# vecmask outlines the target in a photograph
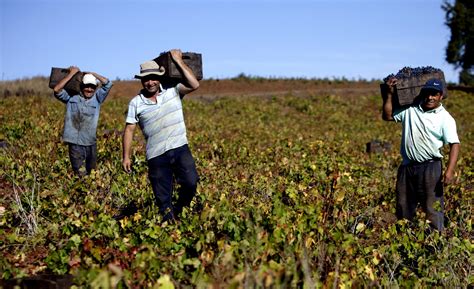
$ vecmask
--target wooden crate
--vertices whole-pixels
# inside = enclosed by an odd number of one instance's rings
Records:
[[[49,82],[49,86],[50,88],[54,88],[57,84],[69,74],[69,69],[65,68],[62,68],[52,67]],[[77,72],[66,84],[64,88],[70,94],[78,94],[80,91],[80,87],[82,80],[83,76],[83,72]]]
[[[404,104],[400,104],[397,93],[397,90],[395,89],[393,94],[392,97],[392,107],[397,108],[401,106],[413,103],[414,99],[407,103],[406,100],[401,102]],[[380,86],[380,90],[383,101],[384,100],[388,97],[388,85],[385,83],[381,83]]]
[[[446,84],[444,76],[444,73],[440,71],[440,72],[429,73],[420,75],[405,79],[399,79],[396,88],[396,97],[399,106],[409,105],[413,103],[415,99],[419,94],[426,81],[432,78],[436,78],[441,80],[443,84],[444,89],[443,94],[443,98],[447,98],[447,93]]]
[[[165,68],[165,76],[175,79],[182,79],[181,73],[175,64],[169,52],[165,52],[153,60]],[[201,54],[197,53],[189,52],[182,53],[182,58],[185,63],[193,72],[197,79],[197,80],[201,80],[203,78],[202,65],[202,58]]]

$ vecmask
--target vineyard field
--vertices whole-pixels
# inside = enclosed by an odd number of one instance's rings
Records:
[[[426,288],[472,288],[474,281],[473,263],[474,135],[474,94],[452,90],[443,104],[456,120],[461,141],[461,151],[456,172],[456,183],[445,188],[446,230],[441,233],[431,231],[420,210],[414,223],[397,221],[395,215],[395,189],[396,172],[401,160],[399,152],[401,125],[381,119],[381,99],[377,82],[283,80],[245,79],[224,81],[204,80],[201,89],[185,97],[183,101],[189,143],[200,177],[197,196],[175,224],[162,223],[148,182],[144,140],[140,130],[136,130],[133,145],[133,173],[127,174],[121,168],[121,141],[128,101],[139,90],[139,82],[117,81],[101,110],[98,129],[98,168],[87,177],[79,178],[72,174],[67,147],[61,140],[65,109],[63,104],[52,97],[50,90],[42,88],[46,81],[25,85],[33,88],[17,93],[22,84],[0,84],[0,91],[10,91],[1,98],[0,165],[2,170],[0,180],[0,278],[6,281],[50,274],[73,277],[75,287],[112,288],[357,288],[363,287]],[[120,220],[112,218],[130,203],[135,203],[139,211]],[[376,140],[388,144],[380,151],[368,153],[366,144]]]

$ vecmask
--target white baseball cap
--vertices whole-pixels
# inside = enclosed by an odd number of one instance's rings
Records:
[[[96,86],[98,85],[98,81],[96,77],[93,75],[88,73],[84,75],[82,81],[83,84],[91,84]]]

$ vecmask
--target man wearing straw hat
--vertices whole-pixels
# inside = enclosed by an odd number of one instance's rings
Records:
[[[125,171],[130,173],[132,168],[131,157],[131,147],[134,130],[139,125],[146,140],[146,155],[148,167],[148,176],[155,196],[155,200],[163,217],[163,221],[173,221],[181,212],[184,207],[189,205],[196,193],[198,177],[194,159],[188,146],[181,99],[186,94],[199,88],[199,83],[191,69],[183,62],[181,49],[174,49],[169,52],[173,60],[183,77],[183,81],[170,88],[164,88],[161,82],[165,73],[164,68],[159,66],[155,61],[144,62],[140,67],[140,73],[134,77],[140,79],[143,89],[130,101],[126,121],[123,137],[123,157],[122,164]],[[173,176],[179,186],[177,204],[172,204]]]
[[[96,134],[101,105],[105,100],[109,93],[112,87],[112,83],[109,79],[94,72],[84,72],[80,87],[80,93],[75,95],[69,95],[68,91],[64,89],[66,85],[73,77],[76,73],[80,72],[79,68],[75,66],[70,66],[68,75],[63,79],[53,88],[55,97],[59,100],[66,104],[66,114],[64,124],[63,141],[69,144],[69,156],[73,170],[76,174],[82,176],[90,173],[92,169],[96,168],[97,155],[96,140]],[[99,89],[99,83],[102,84]]]

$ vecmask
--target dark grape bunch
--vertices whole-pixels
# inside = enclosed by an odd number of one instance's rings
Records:
[[[420,76],[424,74],[436,73],[437,72],[443,72],[439,69],[431,66],[426,66],[422,67],[417,67],[413,68],[409,67],[404,67],[395,74],[390,74],[382,80],[386,83],[389,79],[394,77],[398,79],[406,79]]]

